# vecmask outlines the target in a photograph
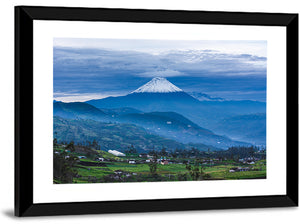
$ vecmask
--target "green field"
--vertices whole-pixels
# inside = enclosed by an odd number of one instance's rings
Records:
[[[82,183],[89,182],[88,179],[89,176],[95,177],[99,179],[99,180],[95,182],[101,182],[101,177],[108,175],[113,175],[115,170],[116,171],[120,170],[126,173],[136,173],[142,176],[145,180],[143,181],[152,181],[153,179],[150,172],[148,164],[128,164],[124,162],[118,162],[114,163],[104,163],[108,167],[97,167],[83,166],[79,166],[78,171],[78,175],[82,177],[74,178],[74,182]],[[261,170],[257,171],[249,171],[229,173],[229,169],[233,166],[220,164],[209,167],[205,166],[204,174],[208,174],[206,180],[239,179],[249,179],[266,178],[266,169],[264,164]],[[171,174],[174,181],[178,180],[177,174],[187,174],[187,180],[193,180],[188,176],[189,174],[186,169],[186,165],[182,164],[171,164],[165,165],[157,164],[157,175],[163,176],[165,181],[172,180],[169,178]]]
[[[197,158],[183,158],[177,159],[170,164],[163,165],[159,162],[146,162],[146,158],[140,158],[137,153],[124,157],[118,157],[104,151],[98,151],[90,149],[86,153],[84,158],[77,158],[84,154],[77,151],[70,152],[59,147],[54,150],[61,163],[59,167],[60,171],[56,171],[54,177],[54,183],[92,183],[125,182],[141,182],[164,181],[180,181],[203,180],[216,180],[259,179],[266,178],[266,160],[257,160],[252,164],[245,163],[228,159],[224,160],[213,159],[205,160]],[[233,168],[247,168],[247,171],[243,171],[229,172]],[[156,170],[151,172],[150,165],[155,164]],[[95,161],[99,157],[104,158],[106,161]],[[136,161],[136,164],[130,164],[129,160]],[[165,158],[170,161],[173,158]],[[72,164],[67,168],[68,164]]]

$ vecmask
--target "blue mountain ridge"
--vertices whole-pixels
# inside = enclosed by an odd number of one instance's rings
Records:
[[[234,145],[250,145],[249,143],[234,141],[227,137],[214,134],[212,131],[199,127],[199,126],[183,116],[174,112],[162,112],[140,113],[124,113],[124,111],[137,111],[134,109],[125,108],[111,109],[113,110],[106,109],[106,113],[88,104],[78,102],[76,103],[54,103],[54,116],[59,116],[63,118],[74,119],[90,119],[105,122],[123,123],[134,124],[144,128],[149,131],[158,135],[184,143],[199,143],[225,149]],[[120,114],[117,114],[116,111],[120,111]]]
[[[140,152],[143,152],[151,150],[160,150],[165,147],[169,151],[177,149],[181,149],[182,150],[187,149],[189,150],[195,148],[201,151],[205,151],[210,150],[214,151],[222,149],[211,146],[209,146],[199,143],[184,144],[174,140],[162,137],[152,133],[141,127],[134,125],[134,124],[103,122],[93,120],[77,119],[67,119],[56,116],[53,116],[53,126],[54,136],[58,142],[68,142],[73,141],[78,144],[84,144],[96,140],[100,146],[102,150],[117,150],[123,152],[132,146]]]
[[[221,121],[230,117],[239,116],[249,114],[258,114],[256,113],[266,114],[266,103],[257,101],[246,100],[236,101],[225,100],[221,101],[200,101],[182,91],[183,92],[159,93],[133,93],[123,96],[115,97],[111,97],[95,100],[86,101],[86,103],[90,104],[98,108],[112,109],[115,108],[129,107],[146,112],[162,112],[171,111],[180,114],[201,127],[205,128],[217,133],[231,137],[231,132],[226,132],[226,125],[222,125],[221,128],[217,128]],[[253,120],[254,125],[250,125],[248,131],[253,133],[250,139],[248,134],[243,135],[244,131],[242,127],[244,127],[243,120],[237,120],[235,127],[236,132],[242,133],[239,136],[233,135],[238,137],[237,140],[245,141],[258,142],[255,140],[259,139],[260,144],[266,145],[265,144],[263,132],[258,132],[255,126],[256,121]],[[251,124],[251,119],[248,119],[248,124]]]

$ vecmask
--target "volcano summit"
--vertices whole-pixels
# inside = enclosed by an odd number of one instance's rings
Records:
[[[98,108],[110,108],[131,107],[145,112],[164,111],[177,111],[178,108],[186,109],[186,106],[190,107],[191,106],[199,103],[199,101],[176,86],[164,78],[159,77],[155,77],[150,81],[145,84],[129,94],[124,96],[114,97],[109,97],[101,99],[88,101],[86,102]]]
[[[174,85],[166,79],[161,77],[156,77],[144,85],[140,87],[131,93],[143,93],[147,92],[156,93],[162,93],[179,92],[183,92],[181,89]]]

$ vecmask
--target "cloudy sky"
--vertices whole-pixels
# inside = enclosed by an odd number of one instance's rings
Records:
[[[215,97],[220,97],[230,100],[239,100],[246,99],[262,101],[266,100],[267,41],[195,41],[141,40],[101,39],[87,39],[55,38],[53,50],[54,56],[54,99],[67,102],[74,101],[83,101],[111,96],[118,96],[128,94],[155,77],[164,77],[180,88],[189,93],[197,93],[202,92]]]

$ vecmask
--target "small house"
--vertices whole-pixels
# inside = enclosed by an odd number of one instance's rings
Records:
[[[138,157],[143,158],[147,158],[149,156],[145,153],[142,153],[138,155],[140,156]]]
[[[248,167],[234,167],[236,168],[232,168],[228,171],[231,172],[241,172],[250,171],[250,168]]]
[[[169,164],[167,160],[162,160],[161,163],[162,165],[166,165]]]
[[[231,168],[229,171],[230,173],[237,172],[238,168]]]
[[[244,168],[239,167],[238,170],[239,168],[239,172],[248,171],[251,169],[248,167],[242,167]]]
[[[115,170],[114,173],[118,175],[120,175],[124,172],[121,170]]]

